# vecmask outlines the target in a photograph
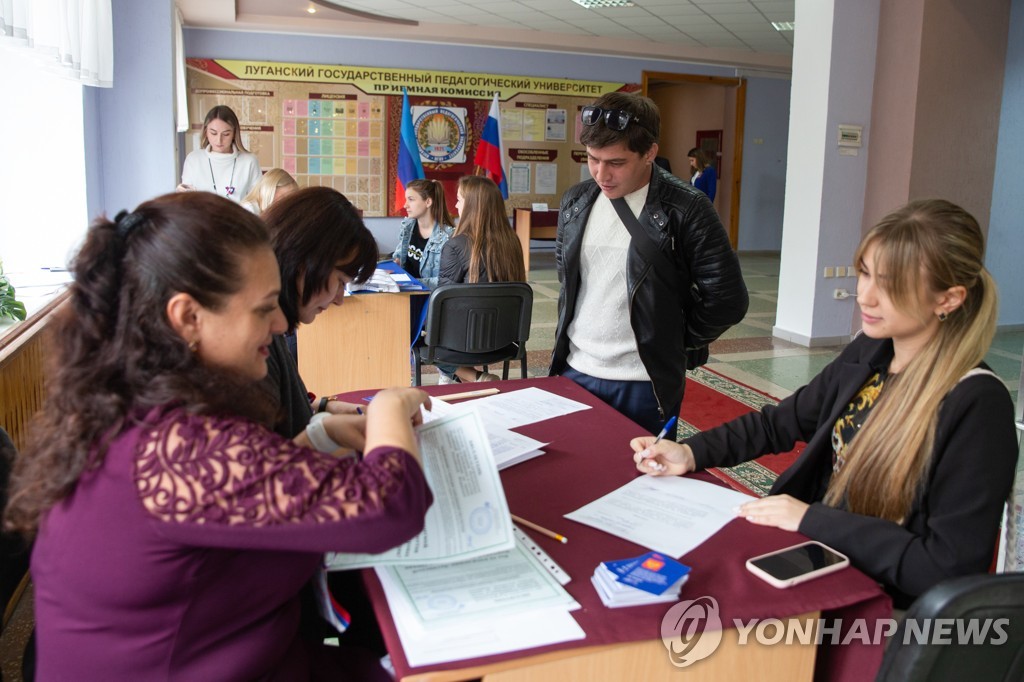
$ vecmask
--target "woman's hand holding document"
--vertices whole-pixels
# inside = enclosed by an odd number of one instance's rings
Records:
[[[405,544],[381,555],[328,553],[325,563],[328,570],[335,570],[395,564],[418,564],[459,561],[513,548],[514,538],[507,503],[484,425],[476,411],[459,411],[424,424],[417,429],[424,472],[436,501],[427,513],[423,532]]]

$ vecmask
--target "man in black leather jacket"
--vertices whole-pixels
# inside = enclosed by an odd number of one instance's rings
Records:
[[[737,258],[716,210],[704,194],[654,165],[661,119],[655,102],[639,95],[618,92],[605,95],[583,111],[581,141],[587,148],[589,171],[594,178],[570,188],[562,197],[556,242],[556,263],[561,286],[557,329],[550,374],[565,374],[653,433],[657,433],[670,417],[678,415],[683,396],[686,370],[707,359],[707,345],[744,317],[749,303]],[[633,238],[611,202],[621,197],[639,222],[639,232]],[[650,242],[638,245],[638,237]]]

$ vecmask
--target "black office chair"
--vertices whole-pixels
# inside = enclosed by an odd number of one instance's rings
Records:
[[[527,359],[526,342],[529,338],[532,313],[533,293],[527,282],[451,284],[438,287],[430,295],[425,326],[425,345],[413,348],[415,368],[414,385],[421,386],[421,367],[425,364],[447,363],[462,366],[485,366],[502,361],[503,365],[502,379],[507,379],[511,360],[521,360],[521,378],[527,378]]]
[[[932,588],[913,603],[890,640],[875,682],[937,682],[970,680],[1001,681],[1018,681],[1024,679],[1024,572],[969,576],[946,581]],[[979,633],[988,621],[986,636],[977,638],[980,643],[959,643],[958,628],[977,627]],[[944,631],[951,643],[944,644],[932,643],[937,619],[955,619],[951,627]],[[928,636],[919,635],[925,623],[929,625]],[[997,620],[1006,627],[999,627]]]

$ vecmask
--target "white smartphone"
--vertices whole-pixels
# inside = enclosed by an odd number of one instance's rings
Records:
[[[795,546],[761,555],[747,560],[746,566],[749,571],[777,588],[784,588],[816,578],[842,569],[849,566],[849,558],[817,541],[810,541]]]

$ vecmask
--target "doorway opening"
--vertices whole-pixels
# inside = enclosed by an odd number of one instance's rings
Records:
[[[689,180],[690,170],[687,154],[693,147],[705,149],[717,145],[714,151],[718,178],[718,191],[714,201],[734,249],[738,247],[739,216],[746,89],[746,79],[644,71],[642,75],[642,92],[658,105],[661,115],[661,137],[659,145],[659,155],[667,158],[678,177]]]

